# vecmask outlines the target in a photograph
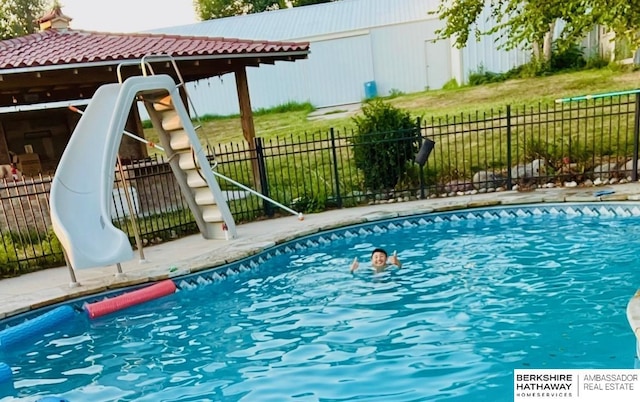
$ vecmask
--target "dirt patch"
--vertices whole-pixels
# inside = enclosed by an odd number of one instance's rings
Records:
[[[361,103],[355,103],[353,104],[339,105],[330,107],[322,108],[317,109],[311,113],[307,116],[307,120],[313,121],[316,120],[328,120],[344,118],[350,117],[354,115],[361,110]]]

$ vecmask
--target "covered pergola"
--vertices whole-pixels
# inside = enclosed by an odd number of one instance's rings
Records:
[[[258,67],[262,64],[274,64],[279,61],[294,61],[307,58],[309,51],[309,43],[255,41],[225,38],[193,37],[140,33],[126,34],[95,32],[69,29],[70,18],[56,8],[39,20],[41,32],[0,42],[0,159],[0,164],[10,163],[12,154],[22,154],[28,146],[54,169],[80,116],[66,109],[67,104],[88,100],[101,85],[117,82],[130,76],[142,74],[142,63],[145,59],[155,74],[169,74],[178,81],[190,82],[231,73],[235,75],[244,138],[250,142],[255,136],[246,71],[247,67]],[[140,143],[124,137],[121,149],[122,157],[136,159],[146,156],[146,151]],[[137,108],[133,107],[127,125],[127,130],[143,135]]]

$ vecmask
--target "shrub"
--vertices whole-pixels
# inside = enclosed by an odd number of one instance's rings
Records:
[[[490,83],[499,82],[505,81],[506,79],[504,75],[485,70],[484,66],[481,65],[477,71],[473,71],[469,73],[468,82],[469,86],[476,86]]]
[[[388,94],[387,99],[392,99],[401,96],[405,95],[404,92],[400,91],[399,89],[393,88],[389,91],[389,96]]]
[[[357,116],[353,118],[357,130],[351,140],[353,147],[355,166],[363,172],[365,187],[370,190],[392,190],[408,168],[407,162],[413,159],[417,149],[417,142],[419,135],[419,128],[408,112],[398,109],[379,100],[374,100],[363,107],[361,116]]]
[[[551,71],[556,71],[580,69],[584,68],[586,64],[582,48],[581,48],[576,44],[572,44],[565,48],[559,48],[555,42],[554,44],[550,61],[550,65]]]
[[[445,90],[451,90],[459,88],[460,86],[455,78],[452,78],[443,85],[442,89]]]

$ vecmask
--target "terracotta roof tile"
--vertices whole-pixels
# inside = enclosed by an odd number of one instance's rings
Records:
[[[125,34],[107,33],[76,30],[61,30],[52,29],[18,38],[0,41],[0,69],[46,66],[53,65],[133,59],[137,59],[150,54],[168,54],[174,56],[248,54],[258,53],[305,52],[309,50],[309,43],[256,41],[224,38],[198,37],[157,34]]]

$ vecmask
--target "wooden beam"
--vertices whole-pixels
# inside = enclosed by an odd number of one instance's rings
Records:
[[[235,71],[235,78],[238,96],[240,113],[241,125],[244,137],[248,144],[251,151],[252,167],[254,181],[255,187],[261,192],[262,188],[255,149],[255,130],[249,92],[246,70],[244,67]]]
[[[235,72],[235,77],[238,96],[242,130],[243,130],[243,134],[246,141],[252,144],[254,143],[255,135],[255,131],[248,85],[246,70],[247,69],[243,68]]]

